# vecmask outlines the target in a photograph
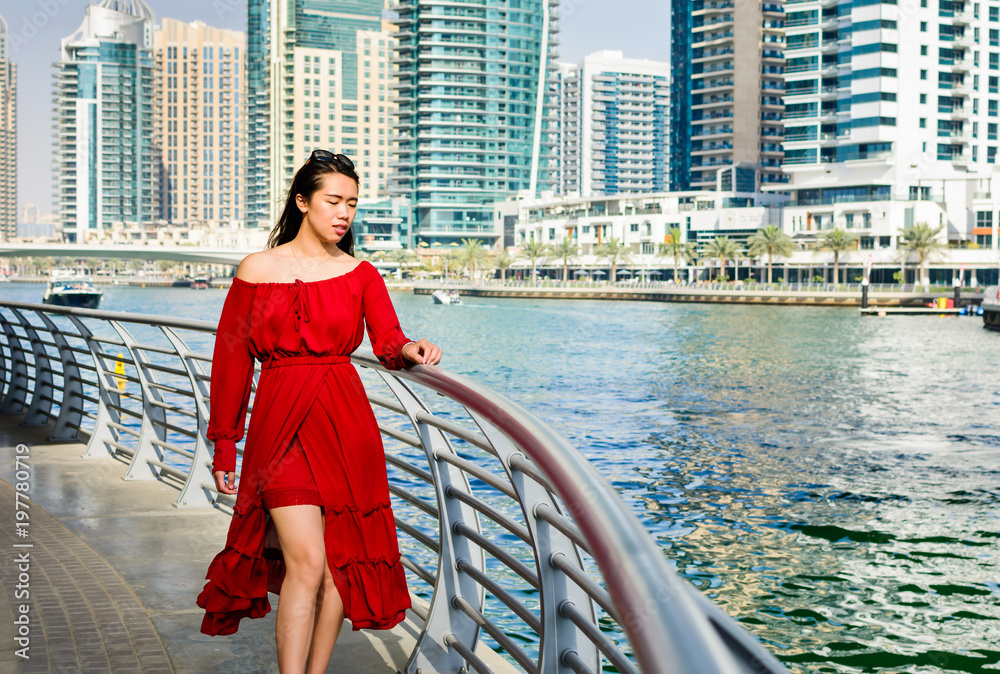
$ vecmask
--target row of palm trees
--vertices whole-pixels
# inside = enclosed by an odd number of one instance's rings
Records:
[[[943,229],[943,224],[934,229],[926,223],[918,223],[900,230],[897,247],[903,271],[912,254],[918,255],[920,278],[927,278],[927,265],[931,257],[945,248],[938,238]],[[760,229],[747,239],[747,252],[750,257],[767,257],[767,283],[772,283],[772,270],[774,259],[791,257],[795,245],[791,237],[776,226],[769,225]],[[858,248],[858,235],[836,228],[824,233],[816,250],[833,253],[833,278],[835,283],[840,283],[839,264],[842,255]],[[735,261],[744,254],[736,242],[725,236],[718,236],[705,247],[705,257],[720,260],[721,276],[725,277],[726,261]]]
[[[740,257],[766,258],[766,281],[771,284],[774,260],[791,257],[795,247],[793,239],[779,227],[769,224],[748,237],[745,253],[736,241],[726,236],[719,236],[708,242],[701,256],[692,242],[683,242],[680,228],[671,228],[655,254],[657,258],[670,258],[673,262],[674,279],[678,279],[680,262],[695,264],[702,258],[720,260],[720,270],[717,280],[725,280],[728,261],[736,262]],[[474,280],[481,268],[500,268],[502,278],[506,279],[506,271],[519,258],[531,263],[531,279],[535,278],[538,263],[550,259],[562,261],[562,280],[568,280],[569,266],[580,254],[580,247],[567,238],[550,246],[532,238],[524,244],[516,257],[505,249],[491,255],[479,239],[462,239],[461,244],[444,258],[445,270],[467,270]],[[898,246],[904,271],[907,260],[915,253],[919,260],[920,277],[925,278],[929,259],[945,246],[937,239],[944,226],[933,228],[926,223],[918,223],[900,231]],[[839,266],[842,255],[858,248],[858,235],[838,228],[823,233],[816,250],[833,253],[833,274],[835,282],[839,282]],[[618,265],[631,263],[629,247],[613,236],[595,249],[594,254],[608,263],[613,281],[616,277]],[[387,253],[386,259],[402,266],[408,265],[413,259],[413,253],[405,248]],[[426,271],[433,271],[438,262],[421,265]]]

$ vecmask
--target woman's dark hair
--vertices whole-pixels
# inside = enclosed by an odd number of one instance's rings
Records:
[[[296,172],[289,189],[285,207],[269,237],[267,247],[271,248],[292,241],[298,233],[304,216],[296,204],[296,196],[301,195],[307,200],[311,199],[314,193],[322,187],[325,177],[330,174],[343,174],[360,186],[360,180],[353,163],[346,155],[331,153],[325,150],[315,150],[303,166]],[[355,247],[352,227],[348,229],[345,235],[337,244],[340,249],[353,256]]]

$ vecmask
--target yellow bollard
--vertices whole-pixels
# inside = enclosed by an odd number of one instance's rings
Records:
[[[124,362],[122,360],[123,354],[119,351],[114,370],[116,376],[116,381],[119,391],[124,391],[127,381],[124,377],[120,376],[125,374]]]

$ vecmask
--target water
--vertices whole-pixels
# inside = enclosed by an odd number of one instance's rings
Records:
[[[954,317],[860,318],[853,309],[470,298],[464,306],[434,306],[427,296],[392,293],[406,334],[430,339],[444,348],[442,366],[477,380],[523,404],[570,439],[616,487],[659,542],[677,569],[762,640],[795,672],[997,672],[1000,667],[1000,335],[983,330],[980,318]],[[225,294],[222,290],[145,289],[107,286],[101,308],[217,320]],[[2,297],[38,302],[42,286],[13,284],[0,288]]]

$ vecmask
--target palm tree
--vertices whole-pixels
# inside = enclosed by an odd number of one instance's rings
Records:
[[[793,249],[793,239],[779,227],[772,225],[767,225],[748,238],[749,254],[755,257],[767,255],[767,284],[772,283],[772,274],[773,258],[776,256],[784,258],[791,256]]]
[[[731,260],[736,261],[740,255],[740,251],[737,243],[725,236],[718,236],[705,247],[705,254],[710,258],[715,258],[720,260],[721,266],[721,275],[725,277],[726,267],[726,261]]]
[[[598,256],[604,257],[609,261],[611,272],[611,280],[615,282],[616,276],[618,262],[627,263],[631,262],[628,255],[628,247],[621,243],[619,239],[611,236],[606,243],[600,246],[596,252]]]
[[[388,255],[390,261],[398,265],[399,277],[402,277],[403,268],[407,262],[411,259],[412,253],[409,249],[401,248],[390,251],[389,256]]]
[[[666,241],[658,246],[656,254],[657,257],[672,257],[674,264],[673,268],[674,274],[674,281],[676,282],[679,275],[679,264],[681,260],[691,262],[697,258],[697,253],[693,243],[685,243],[681,241],[682,235],[680,228],[675,227],[670,229]]]
[[[461,240],[463,248],[457,251],[457,256],[461,264],[470,270],[471,278],[475,280],[478,264],[488,256],[488,252],[483,246],[481,240],[465,238]]]
[[[536,279],[536,264],[539,259],[544,259],[549,253],[549,247],[539,240],[531,239],[522,247],[522,254],[530,260],[531,264],[531,279],[534,283]]]
[[[564,240],[551,246],[551,253],[556,257],[562,259],[563,267],[562,280],[567,282],[568,267],[569,261],[575,258],[579,252],[578,246],[567,236]]]
[[[506,281],[506,269],[510,267],[514,260],[513,256],[505,249],[503,249],[497,253],[493,261],[496,267],[501,269],[502,279]]]
[[[856,249],[857,245],[857,235],[838,228],[829,231],[825,234],[820,242],[819,250],[833,252],[834,258],[833,283],[839,283],[839,260],[842,253]]]
[[[944,228],[943,224],[933,229],[928,223],[918,223],[900,231],[898,246],[903,256],[903,265],[905,270],[905,262],[914,251],[918,256],[920,281],[926,285],[928,276],[927,269],[927,264],[930,258],[941,251],[946,246],[937,238]]]

